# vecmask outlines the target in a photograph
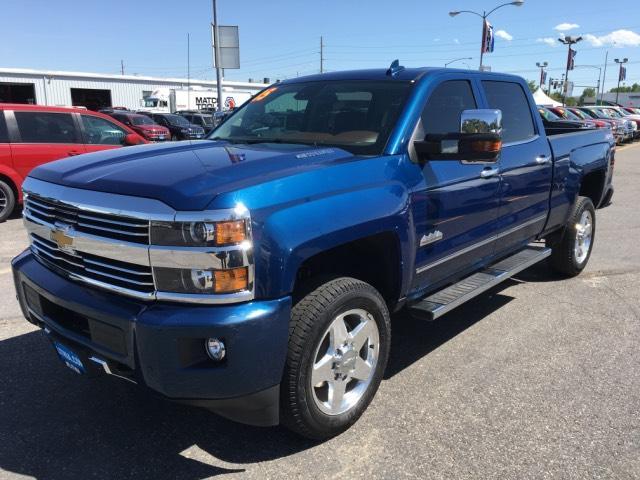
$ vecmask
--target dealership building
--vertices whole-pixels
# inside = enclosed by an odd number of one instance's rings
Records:
[[[163,78],[132,75],[119,75],[94,73],[5,68],[0,68],[0,103],[24,103],[57,106],[82,106],[92,110],[115,106],[136,109],[140,107],[142,99],[158,89],[185,89],[189,87],[200,90],[216,89],[216,81],[179,78]],[[222,81],[222,87],[225,92],[234,90],[256,92],[264,88],[269,79],[264,79],[265,83]]]

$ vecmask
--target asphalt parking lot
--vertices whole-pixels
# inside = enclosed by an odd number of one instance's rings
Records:
[[[376,399],[360,421],[346,433],[322,444],[303,440],[280,428],[260,429],[234,424],[205,411],[171,404],[115,378],[85,379],[62,367],[43,335],[22,318],[15,296],[8,262],[27,245],[26,236],[18,217],[0,225],[0,479],[172,478],[199,479],[223,475],[229,478],[449,478],[453,479],[640,478],[640,212],[640,145],[620,148],[617,155],[614,205],[598,212],[595,247],[587,270],[579,277],[565,281],[550,274],[545,265],[539,265],[433,323],[422,323],[400,314],[395,317],[390,364]]]

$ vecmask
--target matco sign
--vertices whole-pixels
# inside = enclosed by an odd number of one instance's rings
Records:
[[[215,109],[217,106],[217,99],[214,97],[196,96],[195,101],[197,109]]]

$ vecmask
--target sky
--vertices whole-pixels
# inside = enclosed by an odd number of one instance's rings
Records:
[[[449,10],[489,10],[503,2],[488,0],[384,0],[270,0],[217,0],[220,25],[239,25],[241,69],[225,71],[225,79],[242,81],[267,77],[273,80],[318,73],[320,66],[320,36],[324,43],[324,66],[326,71],[386,67],[397,57],[404,66],[440,66],[459,57],[473,57],[451,64],[463,68],[478,68],[482,20],[475,15],[462,14],[453,18],[448,15]],[[192,78],[213,79],[210,27],[212,16],[211,0],[0,0],[4,20],[0,35],[0,67],[120,73],[122,59],[126,74],[187,77],[187,33],[190,37],[190,73]],[[568,49],[556,39],[563,35],[583,35],[583,40],[577,45],[576,68],[569,75],[578,93],[584,86],[596,86],[599,70],[585,65],[603,67],[607,50],[609,60],[606,76],[606,90],[616,86],[618,69],[613,59],[628,57],[626,85],[640,80],[640,7],[630,0],[607,2],[600,0],[526,0],[522,7],[509,5],[495,11],[489,18],[496,32],[495,51],[485,55],[484,63],[496,71],[514,73],[533,80],[540,79],[536,62],[549,62],[549,76],[559,78],[564,71]]]

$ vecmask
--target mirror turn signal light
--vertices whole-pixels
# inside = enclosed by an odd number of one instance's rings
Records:
[[[480,140],[471,142],[471,151],[475,152],[498,153],[500,150],[502,145],[500,140]]]

